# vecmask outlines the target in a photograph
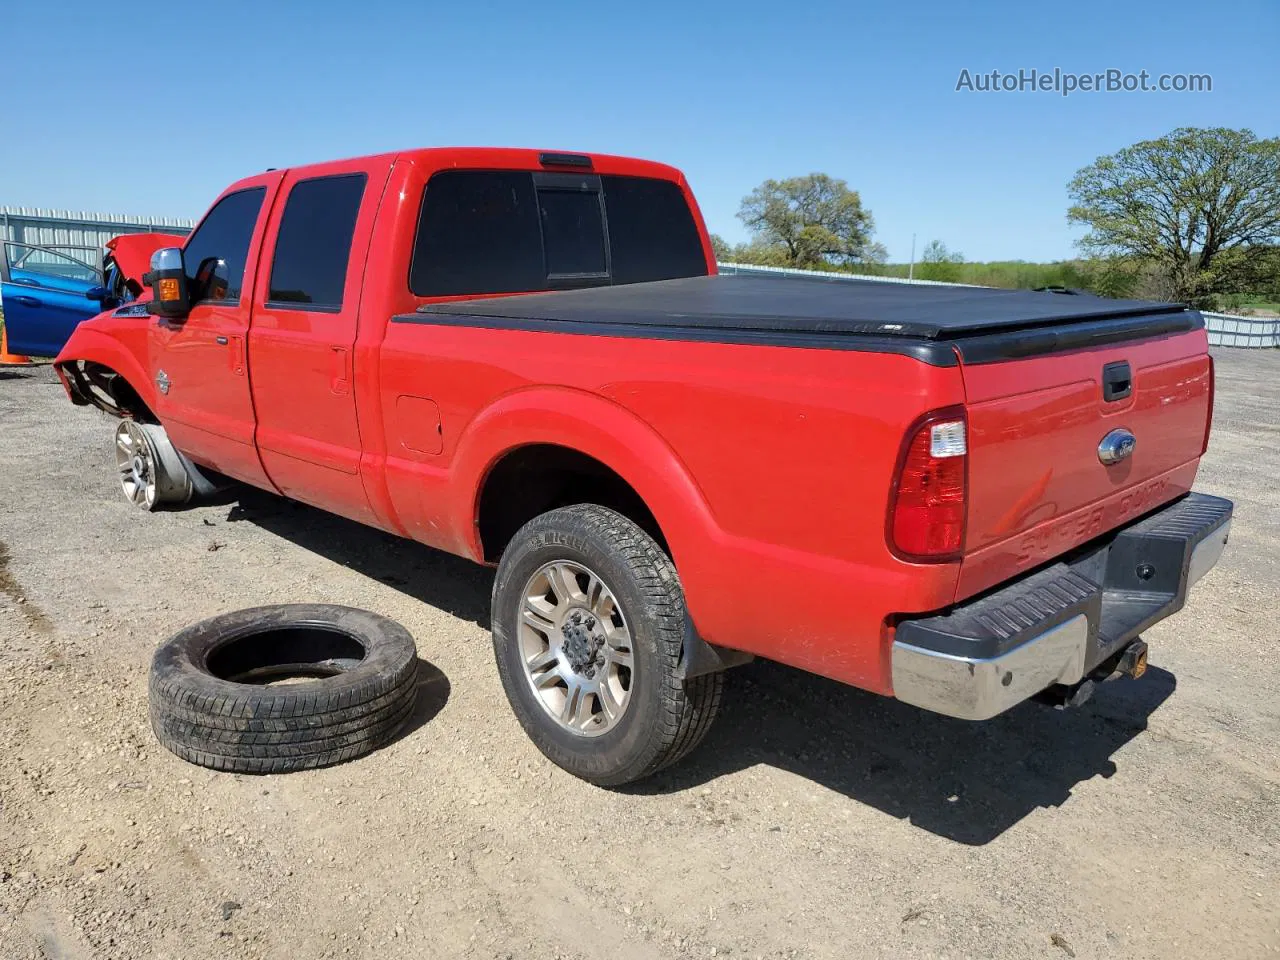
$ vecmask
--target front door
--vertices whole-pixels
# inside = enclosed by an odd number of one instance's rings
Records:
[[[253,320],[249,333],[253,398],[257,419],[256,443],[265,471],[280,493],[350,518],[377,525],[360,474],[361,446],[353,384],[356,374],[353,354],[366,258],[378,204],[391,165],[387,159],[366,159],[326,165],[323,177],[290,172],[281,188],[282,214],[272,218],[255,292]]]
[[[247,349],[253,285],[266,222],[283,174],[272,172],[240,182],[220,197],[185,243],[183,251],[192,305],[189,315],[181,319],[152,318],[149,343],[150,372],[157,386],[157,414],[174,445],[195,462],[256,486],[272,489],[254,446],[255,419],[249,384]]]

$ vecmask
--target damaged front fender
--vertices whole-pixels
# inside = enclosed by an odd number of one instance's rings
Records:
[[[147,333],[147,317],[127,308],[105,313],[80,324],[54,361],[55,368],[73,404],[95,406],[115,416],[156,423],[156,391],[146,367]]]

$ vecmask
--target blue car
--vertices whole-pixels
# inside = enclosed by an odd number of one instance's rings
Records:
[[[106,294],[104,276],[100,269],[50,249],[16,242],[5,242],[0,260],[0,308],[3,312],[9,350],[16,353],[37,356],[55,356],[79,322],[103,310],[100,293]]]
[[[0,261],[0,305],[10,352],[32,356],[56,356],[81,321],[136,298],[143,290],[141,279],[153,251],[159,247],[181,245],[184,236],[159,233],[126,234],[108,241],[100,267],[49,248],[5,240]]]

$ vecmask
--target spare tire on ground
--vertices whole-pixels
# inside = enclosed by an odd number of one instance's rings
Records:
[[[180,631],[154,653],[148,690],[152,727],[161,744],[186,761],[217,770],[244,773],[280,773],[335,764],[361,756],[394,738],[413,712],[416,699],[417,656],[412,636],[398,623],[367,611],[337,605],[300,604],[257,607],[216,616]]]

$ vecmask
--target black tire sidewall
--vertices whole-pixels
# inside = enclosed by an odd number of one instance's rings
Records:
[[[246,609],[210,618],[181,631],[155,651],[149,681],[149,709],[152,728],[161,744],[185,760],[218,770],[243,773],[283,773],[341,762],[369,752],[393,738],[410,718],[416,701],[417,651],[412,637],[402,625],[371,612],[329,604],[292,604]],[[209,655],[225,644],[277,630],[300,627],[325,629],[349,637],[363,647],[364,657],[347,670],[306,683],[269,686],[225,680],[209,673]]]
[[[281,715],[286,703],[297,703],[299,688],[258,686],[222,679],[210,673],[206,664],[211,653],[223,645],[257,632],[290,627],[320,627],[345,633],[358,641],[366,653],[359,664],[334,676],[318,679],[307,685],[307,701],[317,713],[370,701],[397,689],[416,663],[416,649],[411,635],[400,624],[370,612],[354,608],[320,604],[289,604],[244,609],[209,618],[183,630],[155,651],[152,667],[152,688],[163,698],[189,705],[203,698],[219,702],[241,702],[243,716],[264,717]]]
[[[599,783],[621,783],[633,778],[632,772],[647,769],[664,746],[654,734],[663,726],[662,684],[668,682],[676,663],[660,637],[660,613],[655,613],[653,600],[641,589],[632,566],[621,552],[565,509],[538,517],[520,532],[504,554],[493,589],[493,636],[498,669],[508,698],[521,725],[537,746],[554,762],[578,776]],[[539,568],[558,559],[581,563],[602,578],[620,605],[630,632],[633,658],[632,683],[628,707],[614,729],[592,738],[569,733],[546,711],[529,684],[520,649],[518,630],[523,588]],[[678,600],[679,616],[683,620],[683,596],[672,574],[671,600]],[[649,539],[638,527],[632,526],[636,535]],[[631,524],[618,514],[616,519]]]

